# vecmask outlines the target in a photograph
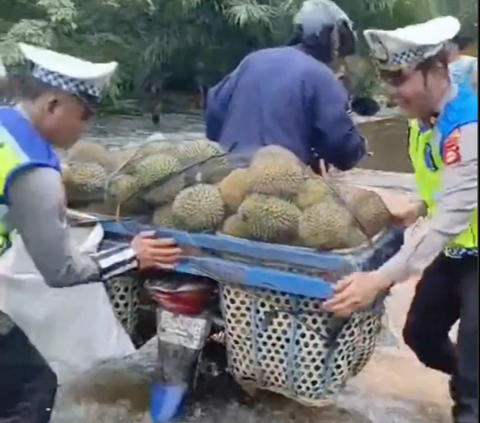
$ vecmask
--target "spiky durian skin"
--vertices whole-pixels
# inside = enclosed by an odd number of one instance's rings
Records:
[[[240,215],[235,214],[228,217],[224,222],[221,231],[224,234],[235,237],[248,239],[250,236],[247,223],[242,219]]]
[[[370,238],[371,238],[387,228],[391,220],[391,214],[384,202],[382,198],[378,193],[358,187],[350,186],[343,186],[339,191],[343,199],[348,205],[352,214],[356,217],[354,224]]]
[[[299,209],[292,203],[275,197],[258,194],[253,194],[248,196],[239,208],[237,213],[246,223],[249,232],[254,239],[260,240],[265,242],[280,243],[288,243],[297,237],[298,229],[298,224],[301,213]]]
[[[310,207],[323,201],[330,193],[329,187],[321,177],[317,177],[315,178],[308,178],[304,183],[302,187],[297,194],[294,202],[302,211]]]
[[[231,170],[228,157],[218,144],[210,141],[201,139],[202,140],[188,141],[182,142],[174,156],[179,159],[182,165],[185,170],[186,184],[191,185],[197,183],[203,183],[212,184],[220,182]]]
[[[331,197],[329,200],[312,206],[306,209],[302,214],[299,220],[299,235],[305,246],[323,251],[347,248],[349,247],[348,239],[350,231],[352,227],[352,217],[345,207],[338,204]]]
[[[235,213],[240,205],[244,200],[250,188],[250,177],[248,169],[239,168],[233,171],[220,182],[218,186],[224,201],[230,213]]]
[[[204,184],[198,184],[187,188],[180,192],[175,199],[172,206],[173,218],[176,228],[194,232],[215,231],[220,227],[224,219],[225,213],[225,205],[218,188],[212,185]]]
[[[98,164],[104,168],[107,172],[113,170],[114,165],[107,150],[102,145],[88,141],[84,141],[80,140],[67,151],[66,157],[66,161],[70,163],[91,163]]]
[[[167,204],[156,208],[153,214],[152,219],[152,223],[156,226],[160,227],[175,228],[175,224],[173,216],[172,208],[172,204]]]
[[[259,149],[254,155],[252,159],[252,163],[258,160],[269,159],[275,159],[285,161],[285,160],[295,162],[299,162],[299,159],[289,150],[283,147],[276,145],[269,145]]]
[[[97,201],[104,198],[107,179],[107,173],[101,165],[94,163],[72,163],[62,169],[62,176],[65,188],[66,194],[69,204],[77,202],[90,201]]]
[[[250,189],[250,193],[269,195],[284,199],[294,199],[303,184],[307,179],[302,165],[299,161],[278,159],[268,155],[254,160],[249,167],[249,171],[251,180]]]
[[[179,192],[184,188],[185,184],[184,176],[181,172],[181,166],[178,160],[166,154],[156,154],[145,158],[138,162],[131,173],[135,179],[142,199],[148,203],[154,205],[164,204],[172,201]]]

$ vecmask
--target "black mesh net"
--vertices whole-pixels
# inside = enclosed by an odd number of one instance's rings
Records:
[[[354,248],[366,243],[386,228],[390,221],[390,213],[378,194],[356,187],[343,185],[316,174],[287,149],[273,145],[262,148],[247,157],[222,150],[218,144],[204,139],[178,142],[157,141],[146,143],[137,149],[108,152],[100,145],[88,142],[80,142],[69,151],[64,162],[63,175],[69,206],[80,210],[109,216],[113,219],[132,218],[161,227],[166,227],[194,233],[220,233],[241,238],[317,249],[322,251]]]

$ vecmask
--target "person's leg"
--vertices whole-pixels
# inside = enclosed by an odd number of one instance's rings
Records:
[[[0,422],[7,421],[18,423],[49,423],[54,404],[57,387],[57,378],[55,374],[21,329],[12,322],[4,313],[0,312],[0,325],[4,328],[0,332]]]
[[[404,341],[412,350],[423,364],[430,368],[452,375],[456,369],[456,354],[455,349],[449,337],[450,330],[459,317],[460,311],[460,302],[455,286],[451,280],[451,260],[441,254],[425,271],[416,288],[416,292],[409,311],[403,333]]]
[[[478,260],[475,258],[465,258],[458,261],[455,267],[459,276],[456,281],[459,285],[461,296],[461,310],[460,323],[458,337],[458,362],[457,371],[452,380],[452,385],[454,392],[453,400],[454,398],[453,417],[455,423],[478,423],[478,417],[478,305]]]

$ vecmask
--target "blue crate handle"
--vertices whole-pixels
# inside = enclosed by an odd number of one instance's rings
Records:
[[[254,288],[263,288],[290,294],[321,299],[326,299],[333,295],[333,288],[332,283],[318,277],[315,277],[273,269],[239,263],[216,258],[204,258],[188,257],[188,262],[180,266],[177,271],[188,273],[192,273],[192,270],[203,276],[206,276],[217,281],[228,285],[233,284]]]

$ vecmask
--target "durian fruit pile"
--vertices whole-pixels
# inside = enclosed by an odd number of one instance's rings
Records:
[[[149,215],[149,221],[155,225],[193,232],[222,233],[239,238],[311,248],[324,251],[354,248],[366,243],[387,227],[391,219],[390,213],[378,194],[359,188],[335,185],[314,174],[289,151],[279,146],[264,147],[254,154],[244,168],[231,169],[230,159],[217,144],[206,140],[175,142],[159,141],[148,143],[136,151],[109,153],[84,143],[71,152],[71,159],[64,176],[68,200],[94,194],[103,194],[108,200],[103,203],[103,208],[121,210],[123,216]]]
[[[169,207],[178,194],[185,188],[201,183],[217,183],[230,172],[228,160],[216,143],[201,139],[199,140],[173,143],[162,141],[148,143],[136,150],[108,152],[100,145],[83,141],[79,142],[67,153],[62,172],[69,206],[86,211],[110,214],[118,213],[123,216],[152,215],[159,220],[163,210]]]
[[[361,188],[336,186],[309,171],[294,154],[278,146],[269,146],[261,149],[253,156],[248,167],[234,169],[218,183],[198,183],[183,189],[171,204],[165,205],[155,210],[152,223],[193,232],[218,232],[241,238],[266,242],[306,247],[324,251],[353,248],[365,244],[388,226],[391,218],[389,211],[378,194]]]
[[[388,226],[391,218],[389,211],[378,194],[361,188],[337,186],[314,174],[299,161],[294,154],[278,146],[269,146],[261,149],[256,153],[247,169],[236,169],[218,185],[229,213],[220,231],[233,236],[273,243],[279,243],[312,248],[324,251],[354,248],[366,243]]]

